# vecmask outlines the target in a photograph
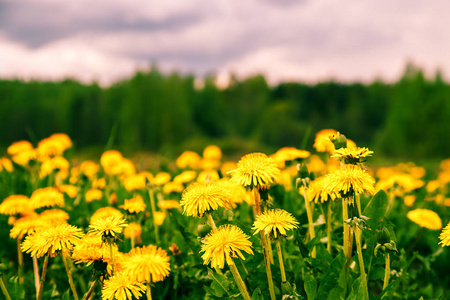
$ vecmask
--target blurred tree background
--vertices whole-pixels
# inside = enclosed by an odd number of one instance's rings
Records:
[[[107,88],[102,88],[95,84],[84,85],[72,80],[60,82],[26,82],[18,80],[0,80],[0,146],[3,150],[14,141],[25,139],[35,142],[56,132],[68,133],[78,148],[103,148],[112,146],[126,152],[141,150],[178,154],[184,150],[201,151],[207,143],[214,143],[222,147],[225,153],[243,153],[257,150],[270,152],[284,146],[304,147],[311,151],[315,132],[327,128],[336,129],[355,141],[358,145],[370,147],[378,152],[377,156],[411,159],[425,158],[442,158],[450,156],[450,85],[442,80],[438,73],[433,79],[427,79],[421,70],[409,64],[403,77],[397,83],[387,84],[380,81],[369,84],[346,84],[327,82],[311,85],[299,83],[283,83],[273,87],[269,86],[262,75],[241,80],[233,79],[229,87],[225,89],[216,88],[213,77],[206,78],[203,88],[195,88],[194,76],[183,76],[176,73],[166,75],[153,68],[148,72],[139,72],[131,79],[119,82]]]

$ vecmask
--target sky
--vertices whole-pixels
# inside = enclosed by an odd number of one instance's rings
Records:
[[[404,1],[386,0],[244,0],[167,0],[163,1],[143,0],[78,0],[72,1],[50,0],[0,0],[0,78],[55,80],[74,78],[86,83],[95,81],[106,86],[131,76],[138,70],[147,70],[154,64],[164,72],[177,72],[194,75],[199,78],[215,73],[219,83],[226,84],[230,74],[243,78],[262,73],[270,84],[289,81],[312,83],[329,80],[348,82],[369,82],[379,79],[392,82],[401,77],[408,62],[413,62],[431,75],[440,69],[446,79],[450,73],[450,35],[447,31],[450,26],[450,0],[427,1],[415,0]]]

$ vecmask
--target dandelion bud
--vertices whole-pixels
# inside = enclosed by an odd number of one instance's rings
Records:
[[[347,140],[345,136],[346,135],[338,134],[336,135],[332,135],[329,137],[330,141],[334,144],[335,148],[335,149],[346,148],[347,146]]]
[[[306,164],[299,164],[298,166],[297,164],[298,173],[299,177],[303,179],[304,178],[308,178],[309,176],[308,168],[307,168]]]
[[[377,241],[379,244],[383,244],[390,243],[390,234],[387,228],[385,227],[382,228],[377,230]]]

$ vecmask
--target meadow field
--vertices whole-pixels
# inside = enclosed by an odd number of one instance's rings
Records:
[[[0,165],[0,260],[0,282],[2,299],[253,299],[448,299],[450,249],[444,246],[450,245],[450,158],[426,168],[412,161],[400,161],[391,165],[370,163],[378,154],[331,128],[312,133],[314,140],[312,151],[285,146],[272,153],[251,152],[237,159],[226,158],[218,145],[206,145],[198,153],[185,148],[177,157],[160,158],[160,163],[144,163],[145,159],[131,159],[114,149],[108,149],[95,159],[70,159],[76,150],[70,137],[62,133],[55,133],[35,143],[19,139],[8,146]]]

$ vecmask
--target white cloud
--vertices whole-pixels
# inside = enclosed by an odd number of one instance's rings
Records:
[[[412,0],[406,4],[396,1],[343,1],[328,0],[279,2],[266,0],[233,1],[175,0],[170,1],[114,0],[89,1],[83,0],[67,2],[56,0],[8,0],[13,15],[21,16],[21,22],[2,23],[4,32],[0,39],[0,77],[14,77],[56,79],[66,76],[72,76],[84,81],[98,80],[106,84],[129,75],[155,61],[164,70],[178,70],[202,75],[215,71],[225,78],[230,72],[243,76],[263,72],[271,83],[289,80],[313,82],[332,78],[344,81],[369,81],[380,77],[390,81],[398,79],[408,59],[417,62],[430,72],[439,67],[448,73],[450,69],[450,58],[447,53],[450,46],[450,40],[443,31],[450,26],[450,19],[446,15],[450,8],[450,2],[439,0],[430,5],[426,0]],[[33,39],[36,46],[27,46],[27,41]],[[40,14],[33,14],[33,9],[39,9]],[[181,20],[189,15],[188,21]]]

